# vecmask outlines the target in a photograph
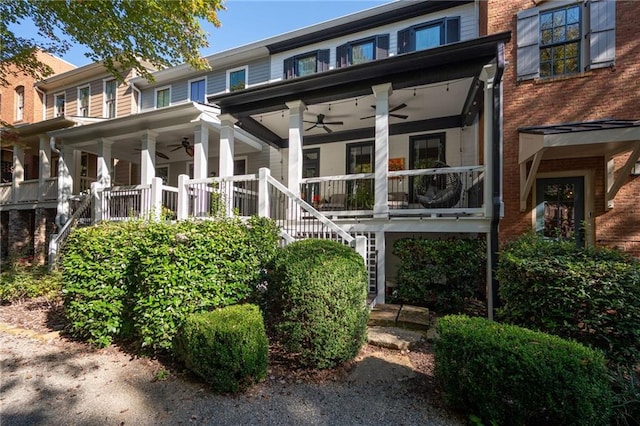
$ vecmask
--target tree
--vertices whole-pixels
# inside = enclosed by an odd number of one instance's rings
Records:
[[[39,80],[53,73],[51,68],[39,61],[35,53],[40,50],[59,55],[68,49],[72,40],[89,48],[88,58],[97,62],[102,61],[108,71],[121,81],[119,70],[132,68],[145,78],[152,79],[145,62],[159,68],[185,62],[197,69],[206,69],[208,65],[200,56],[199,49],[208,46],[206,35],[200,26],[199,19],[203,19],[219,27],[217,12],[224,9],[221,0],[94,0],[90,1],[74,0],[1,0],[0,8],[0,85],[7,85],[6,76],[22,72]],[[46,43],[39,42],[33,37],[26,38],[16,36],[8,27],[12,24],[19,24],[29,19],[33,21],[40,37],[46,39]]]

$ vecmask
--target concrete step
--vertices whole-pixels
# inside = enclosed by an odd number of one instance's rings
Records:
[[[368,324],[368,342],[373,345],[403,351],[409,349],[412,345],[425,339],[430,340],[436,337],[435,324],[432,322],[427,308],[406,305],[402,305],[384,304],[386,305],[376,305],[371,312]]]

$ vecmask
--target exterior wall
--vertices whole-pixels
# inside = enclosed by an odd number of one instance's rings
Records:
[[[488,34],[508,30],[512,31],[512,41],[506,48],[506,59],[509,63],[503,78],[504,108],[504,189],[505,215],[499,226],[503,242],[532,228],[532,200],[529,196],[527,211],[522,214],[519,209],[518,127],[610,118],[628,119],[638,117],[639,94],[637,89],[640,78],[640,40],[637,36],[636,16],[640,13],[640,3],[635,1],[616,1],[616,62],[614,67],[594,70],[563,78],[516,81],[517,47],[516,14],[520,11],[534,6],[530,0],[509,1],[489,0],[488,9]],[[569,170],[593,169],[595,173],[594,187],[586,189],[594,192],[595,241],[597,245],[616,246],[622,248],[636,256],[640,256],[640,216],[637,211],[640,191],[640,177],[629,177],[615,198],[615,207],[607,212],[604,206],[604,157],[594,158],[542,162],[539,172],[561,172]],[[621,156],[614,161],[617,172],[626,158]]]

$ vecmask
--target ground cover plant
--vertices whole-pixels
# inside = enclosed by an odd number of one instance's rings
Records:
[[[12,262],[8,262],[0,274],[0,304],[5,304],[42,296],[48,299],[58,298],[62,287],[60,274],[56,272],[51,272],[45,267],[35,266],[31,264],[29,259],[17,259]]]

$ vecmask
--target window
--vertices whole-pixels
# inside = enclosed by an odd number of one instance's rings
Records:
[[[162,88],[156,89],[155,94],[155,107],[158,108],[166,107],[170,105],[170,87],[164,87],[166,88]]]
[[[90,89],[89,85],[84,87],[78,88],[78,115],[84,117],[89,117],[90,93]]]
[[[389,48],[389,35],[385,34],[348,43],[337,47],[336,52],[336,66],[341,67],[353,65],[387,57]]]
[[[16,102],[15,121],[22,121],[24,118],[24,86],[19,86],[15,88]]]
[[[347,145],[347,174],[366,173],[372,173],[374,170],[374,146],[373,142],[366,142],[362,143],[356,143]]]
[[[248,67],[242,67],[242,68],[230,70],[227,71],[227,91],[231,92],[244,89],[247,85],[247,75]]]
[[[247,172],[247,157],[242,157],[240,158],[235,158],[234,161],[234,169],[233,174],[236,175],[245,175]]]
[[[64,116],[65,114],[65,95],[66,94],[62,93],[60,94],[56,94],[54,97],[54,116],[57,117]]]
[[[284,60],[284,79],[288,79],[296,77],[300,77],[313,74],[319,72],[325,71],[329,69],[329,59],[330,53],[328,48],[291,57]]]
[[[410,164],[410,169],[417,169],[432,168],[436,166],[437,162],[446,163],[445,148],[445,133],[439,133],[437,134],[433,134],[410,137],[410,156],[409,160]]]
[[[460,40],[460,17],[450,17],[412,26],[398,32],[398,52],[399,54],[427,49],[450,43],[456,42]]]
[[[156,166],[155,169],[156,173],[156,177],[158,177],[162,179],[163,186],[168,184],[169,174],[169,165],[165,165],[163,166]]]
[[[307,178],[320,177],[320,148],[303,149],[303,162],[302,177]],[[302,197],[306,202],[315,206],[318,206],[321,200],[320,189],[320,183],[305,183],[302,187]]]
[[[191,101],[203,103],[205,102],[205,95],[206,79],[198,79],[200,80],[190,81],[189,84],[189,98]]]
[[[536,232],[548,238],[559,239],[575,239],[578,246],[584,246],[584,229],[582,228],[584,219],[584,177],[577,177],[536,179]]]
[[[593,0],[583,3],[573,3],[560,8],[551,8],[553,3],[522,11],[517,15],[517,79],[521,80],[559,76],[578,73],[586,70],[611,66],[615,63],[615,2],[608,0]]]
[[[104,100],[103,115],[109,118],[116,118],[116,108],[117,86],[117,81],[112,79],[113,80],[104,80]]]

